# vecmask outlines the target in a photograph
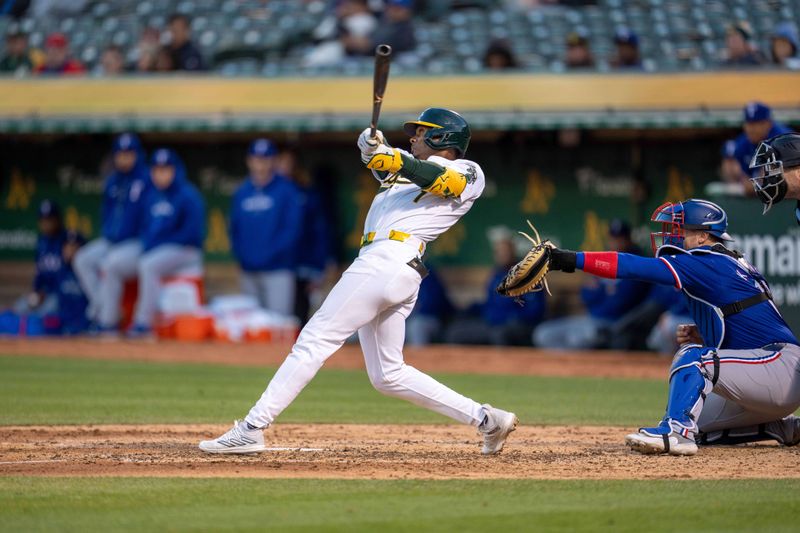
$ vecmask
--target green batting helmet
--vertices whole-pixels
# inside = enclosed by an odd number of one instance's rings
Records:
[[[463,157],[469,144],[471,136],[469,125],[461,115],[451,110],[440,108],[428,108],[422,112],[418,119],[414,121],[408,121],[404,123],[404,132],[411,137],[415,135],[417,126],[424,126],[429,128],[424,135],[424,141],[426,145],[435,150],[442,150],[453,147],[457,152],[459,157]]]

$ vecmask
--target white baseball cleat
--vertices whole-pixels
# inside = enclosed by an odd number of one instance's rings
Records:
[[[494,408],[488,404],[482,406],[487,417],[478,429],[484,440],[481,452],[484,455],[491,455],[499,453],[503,448],[505,442],[509,434],[515,430],[519,422],[517,416],[513,413]]]
[[[246,422],[237,420],[234,423],[234,427],[221,436],[213,440],[200,441],[199,448],[203,451],[208,453],[229,454],[248,454],[262,452],[266,450],[263,433],[261,429],[252,430],[248,428]]]
[[[692,456],[697,454],[698,448],[694,440],[683,436],[673,431],[668,434],[656,434],[650,433],[644,430],[640,430],[639,432],[630,434],[625,437],[625,443],[634,451],[644,454],[667,454],[677,456]]]

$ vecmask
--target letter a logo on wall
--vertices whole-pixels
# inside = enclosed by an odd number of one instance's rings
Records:
[[[204,245],[206,251],[210,253],[227,253],[230,249],[230,245],[226,225],[225,218],[222,212],[219,208],[215,208],[210,211],[208,226],[209,230]]]
[[[10,185],[5,203],[6,208],[12,210],[25,210],[29,207],[31,198],[35,191],[35,184],[32,179],[23,177],[19,169],[14,168],[11,173]]]
[[[555,187],[551,179],[542,176],[538,169],[533,169],[528,173],[525,194],[520,204],[522,212],[528,214],[546,214],[549,210],[550,203],[555,195]]]
[[[597,214],[593,211],[587,211],[585,217],[584,232],[585,230],[584,240],[579,249],[590,251],[601,250],[605,249],[605,240],[608,233],[608,222],[599,218]]]
[[[691,198],[694,191],[693,183],[691,177],[682,175],[675,166],[670,166],[668,172],[668,186],[665,201],[672,202],[679,202]]]

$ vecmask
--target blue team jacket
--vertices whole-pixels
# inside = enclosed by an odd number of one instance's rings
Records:
[[[144,217],[141,238],[144,252],[164,244],[175,244],[202,248],[203,240],[205,236],[205,206],[203,198],[195,186],[188,181],[185,168],[181,162],[175,166],[175,180],[166,190],[160,190],[151,185],[148,189],[143,201]]]
[[[249,178],[237,189],[232,200],[230,220],[230,235],[232,251],[244,271],[255,272],[292,269],[296,267],[299,247],[305,246],[305,242],[299,242],[303,226],[303,211],[302,198],[296,186],[286,178],[276,175],[265,187],[256,187]]]
[[[429,274],[421,282],[415,306],[413,310],[413,314],[421,316],[443,319],[453,312],[453,307],[446,290],[435,268],[429,266]]]
[[[740,133],[735,140],[736,147],[734,152],[734,156],[737,160],[744,173],[748,176],[753,177],[753,171],[748,168],[757,147],[758,146],[750,142],[750,141],[744,133]],[[767,135],[768,139],[777,135],[793,132],[792,129],[779,123],[775,122]]]
[[[36,265],[36,272],[33,285],[34,290],[38,292],[43,292],[47,294],[52,294],[57,291],[59,274],[62,267],[62,248],[65,238],[65,234],[63,231],[52,237],[47,237],[40,234],[37,240],[35,257]]]
[[[528,324],[532,326],[537,324],[543,319],[546,308],[545,292],[541,291],[526,294],[518,298],[523,300],[522,304],[518,303],[518,299],[505,297],[497,293],[496,288],[507,272],[507,268],[495,269],[486,289],[487,299],[481,307],[481,316],[487,324],[497,326],[518,323]]]
[[[331,255],[331,229],[332,225],[328,220],[320,193],[312,188],[298,188],[302,213],[301,226],[297,248],[297,262],[298,272],[304,277],[312,278],[321,275],[326,267]]]
[[[103,193],[101,213],[102,236],[113,243],[140,236],[143,215],[141,203],[150,185],[149,172],[147,165],[145,153],[140,150],[137,154],[135,166],[127,173],[115,171],[108,176]]]

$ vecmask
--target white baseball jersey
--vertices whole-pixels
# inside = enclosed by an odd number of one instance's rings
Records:
[[[467,177],[467,185],[459,198],[444,198],[421,190],[419,186],[397,174],[391,175],[381,181],[381,187],[373,201],[365,221],[364,233],[376,232],[378,236],[384,237],[391,230],[407,233],[426,243],[433,241],[452,226],[469,211],[475,201],[483,193],[485,182],[483,171],[477,163],[465,159],[451,160],[437,156],[430,156],[427,161],[455,170]]]

